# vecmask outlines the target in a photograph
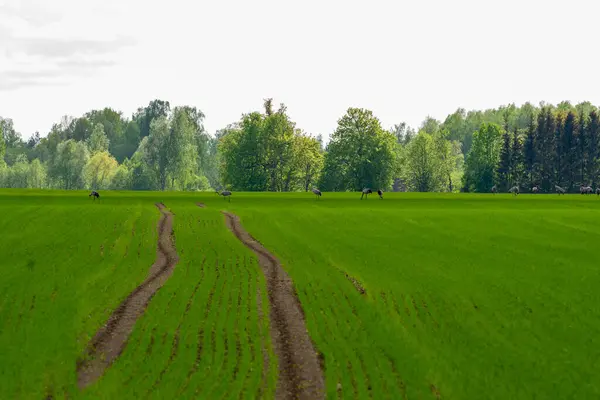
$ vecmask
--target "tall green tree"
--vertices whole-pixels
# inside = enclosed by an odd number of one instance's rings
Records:
[[[557,184],[563,187],[564,183],[559,180],[558,182],[554,179],[556,167],[556,154],[555,150],[557,121],[554,113],[552,107],[544,105],[537,116],[536,132],[534,141],[535,147],[535,153],[536,159],[534,165],[534,180],[541,186],[543,190],[549,192],[553,191],[553,185]]]
[[[264,104],[265,110],[265,115],[263,128],[261,136],[261,150],[264,155],[264,169],[268,176],[268,191],[285,191],[289,189],[289,184],[291,172],[288,172],[294,167],[293,160],[295,155],[294,152],[295,124],[289,118],[285,105],[281,104],[277,112],[273,112],[272,107],[272,99],[266,99]]]
[[[3,127],[0,123],[0,164],[1,166],[4,162],[4,158],[6,151],[6,143],[4,139],[3,132]]]
[[[458,142],[453,142],[449,140],[450,133],[447,129],[443,128],[438,130],[432,135],[433,145],[433,154],[437,161],[436,170],[437,180],[440,186],[439,190],[444,191],[453,192],[462,168],[462,162],[463,156]]]
[[[599,183],[599,176],[598,178],[600,159],[600,118],[597,110],[591,110],[586,126],[587,136],[588,140],[586,148],[587,153],[586,174],[591,184],[596,188]]]
[[[134,120],[139,124],[140,130],[140,140],[150,135],[152,122],[156,119],[163,118],[167,118],[170,114],[171,109],[169,101],[167,101],[157,99],[150,102],[149,105],[144,108],[139,108],[136,114],[134,114]]]
[[[150,132],[147,141],[143,141],[144,147],[144,161],[150,171],[152,171],[155,179],[159,187],[163,192],[167,187],[169,168],[170,157],[173,153],[173,148],[170,134],[169,123],[166,117],[161,117],[152,121]]]
[[[535,163],[537,158],[535,153],[536,149],[535,139],[536,135],[536,125],[535,120],[532,119],[529,123],[527,130],[525,142],[523,152],[523,159],[525,172],[530,186],[536,185],[534,178]]]
[[[500,156],[499,161],[496,172],[497,179],[497,183],[500,189],[506,191],[511,183],[510,175],[511,167],[511,143],[510,136],[509,132],[505,130],[502,134],[502,146],[500,152]],[[508,124],[505,126],[508,127]]]
[[[516,126],[512,136],[511,151],[511,157],[509,174],[511,182],[511,184],[520,184],[524,183],[524,160],[523,147],[519,133]]]
[[[51,176],[59,186],[65,189],[81,189],[85,187],[84,169],[89,159],[89,153],[86,146],[83,142],[78,142],[72,139],[59,143],[57,147],[57,153],[49,172]]]
[[[228,127],[227,132],[221,138],[218,147],[221,154],[220,161],[220,168],[223,184],[228,188],[233,190],[256,191],[266,191],[268,187],[268,174],[265,168],[266,158],[263,151],[264,147],[261,143],[265,117],[257,111],[243,116],[239,124]]]
[[[29,165],[27,176],[27,188],[45,188],[47,185],[47,172],[45,167],[38,159],[34,159]]]
[[[101,123],[97,123],[94,127],[92,133],[86,142],[89,150],[92,155],[101,152],[107,152],[109,148],[110,141],[104,131],[104,127]]]
[[[557,129],[560,133],[560,141],[557,140],[557,146],[561,154],[560,158],[562,161],[558,166],[560,181],[567,184],[566,185],[569,191],[571,191],[579,184],[583,184],[583,182],[576,182],[576,172],[578,168],[577,151],[577,137],[576,139],[577,124],[576,115],[571,111],[569,111],[562,124],[562,118],[558,118]],[[560,159],[557,154],[557,159]]]
[[[322,184],[326,190],[334,189],[349,190],[360,190],[365,187],[386,189],[391,187],[395,164],[395,146],[396,138],[390,133],[382,129],[379,120],[368,110],[357,108],[349,108],[346,114],[341,118],[328,146]],[[339,183],[335,185],[330,184],[335,181],[332,177],[339,179]]]
[[[488,192],[494,184],[496,167],[499,161],[501,144],[502,131],[499,125],[492,123],[485,123],[473,134],[473,143],[470,151],[466,159],[463,183],[464,188],[469,191],[482,192]]]
[[[102,189],[109,189],[114,175],[116,174],[118,167],[118,162],[106,151],[99,151],[92,155],[85,167],[84,173],[90,188],[95,190]]]
[[[413,191],[424,192],[435,191],[439,188],[438,159],[436,159],[434,140],[431,135],[422,130],[406,147],[406,167],[404,170],[405,174],[404,178],[410,190]]]
[[[198,172],[198,159],[196,135],[199,129],[196,125],[196,122],[186,108],[180,108],[178,107],[174,109],[170,124],[168,146],[169,162],[167,168],[171,181],[171,188],[174,189],[176,182],[180,188],[184,188],[189,180],[195,180]]]

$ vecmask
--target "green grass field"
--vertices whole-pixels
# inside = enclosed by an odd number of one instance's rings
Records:
[[[312,194],[234,194],[230,203],[214,194],[104,192],[101,202],[94,205],[84,192],[0,191],[0,269],[0,385],[2,398],[40,398],[51,391],[55,397],[86,398],[272,398],[278,376],[268,330],[268,308],[263,277],[253,255],[226,229],[220,209],[240,215],[244,227],[279,259],[292,278],[305,313],[308,330],[324,361],[327,398],[420,399],[515,399],[600,398],[600,349],[596,343],[600,333],[600,267],[595,255],[600,237],[598,196],[519,195],[386,194],[383,202],[374,197],[361,201],[359,194],[327,193],[317,201]],[[144,279],[155,257],[157,212],[153,202],[161,201],[174,212],[174,235],[180,260],[173,275],[151,301],[145,314],[139,319],[122,355],[98,382],[81,393],[76,386],[75,362],[89,339],[121,300]],[[197,201],[205,202],[207,209],[194,206]]]

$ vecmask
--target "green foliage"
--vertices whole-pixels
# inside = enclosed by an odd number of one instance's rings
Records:
[[[502,130],[497,124],[485,123],[473,134],[473,145],[467,157],[465,165],[465,173],[463,181],[464,188],[469,191],[480,192],[488,192],[494,184],[496,167],[499,161],[501,144]]]
[[[283,104],[275,111],[272,99],[265,99],[263,113],[255,112],[243,115],[241,120],[210,136],[203,128],[204,114],[195,107],[184,106],[171,109],[169,102],[154,99],[147,107],[141,108],[129,119],[111,108],[92,110],[78,118],[64,116],[44,138],[37,132],[24,142],[9,118],[0,119],[0,158],[6,162],[0,186],[8,186],[9,171],[24,155],[29,161],[38,160],[47,170],[46,187],[63,188],[67,185],[64,179],[65,164],[58,157],[59,144],[70,141],[86,143],[91,155],[106,151],[124,168],[119,173],[121,184],[108,183],[104,186],[146,190],[204,190],[209,187],[239,191],[305,191],[314,185],[325,191],[359,190],[366,186],[400,191],[409,190],[456,191],[460,180],[464,190],[487,190],[491,182],[503,190],[514,184],[529,186],[540,185],[543,191],[551,191],[556,183],[574,192],[580,184],[597,186],[600,182],[600,136],[598,109],[588,101],[576,105],[564,101],[555,107],[541,102],[538,107],[528,103],[518,106],[510,104],[493,109],[467,111],[461,108],[441,122],[428,116],[421,125],[421,132],[430,135],[431,142],[425,137],[413,146],[409,146],[416,136],[415,131],[405,123],[396,124],[386,132],[369,110],[352,108],[340,119],[325,152],[323,148],[323,135],[309,136],[295,126]],[[465,154],[471,154],[476,131],[484,124],[499,124],[504,130],[497,163],[491,167],[492,160],[479,164],[475,152],[465,174]],[[18,171],[24,171],[24,165],[18,165],[10,181],[23,183]],[[76,179],[75,187],[85,187],[85,179]],[[154,124],[157,132],[150,138]]]
[[[497,182],[499,190],[506,191],[511,187],[510,170],[511,172],[511,140],[510,135],[508,131],[504,131],[502,134],[502,146],[500,152],[499,162],[496,170]]]
[[[4,156],[6,152],[6,143],[4,139],[4,129],[2,124],[0,124],[0,163],[3,163],[4,161]]]
[[[271,99],[266,99],[265,104],[265,114],[254,112],[243,116],[239,124],[232,125],[220,132],[220,139],[217,147],[221,176],[224,186],[234,190],[259,191],[283,191],[306,190],[308,186],[316,182],[322,162],[321,148],[318,140],[307,136],[297,129],[287,114],[287,110],[283,104],[274,113]]]
[[[50,167],[49,172],[50,177],[56,181],[63,189],[81,189],[85,187],[84,169],[89,159],[89,153],[86,146],[83,142],[77,142],[72,139],[59,143],[57,147],[56,155]]]
[[[439,186],[439,177],[437,174],[437,164],[438,160],[435,157],[435,150],[432,136],[426,132],[422,131],[410,142],[406,149],[406,165],[404,177],[408,187],[412,191],[424,192],[435,191]]]
[[[462,173],[463,156],[458,142],[452,142],[448,140],[449,132],[445,129],[438,129],[432,135],[423,130],[409,142],[403,154],[402,176],[408,190],[421,192],[440,191],[452,192],[457,189],[456,185],[460,180]]]
[[[47,174],[46,167],[38,159],[34,159],[29,165],[27,177],[27,188],[45,188],[47,185]]]
[[[92,133],[86,142],[89,150],[92,155],[101,152],[107,152],[109,148],[110,141],[104,131],[103,124],[97,123],[94,127]]]
[[[390,133],[382,129],[379,121],[370,110],[355,108],[349,108],[346,114],[341,118],[328,146],[326,156],[325,166],[321,185],[324,190],[361,190],[365,187],[388,189],[391,185],[394,173],[394,163],[396,158],[395,149],[396,137]]]
[[[84,173],[85,177],[90,189],[107,189],[111,187],[111,182],[118,169],[118,163],[106,150],[94,153],[85,166]]]
[[[130,170],[126,164],[120,164],[116,170],[114,175],[111,180],[110,189],[115,190],[128,190],[132,188],[132,174]]]

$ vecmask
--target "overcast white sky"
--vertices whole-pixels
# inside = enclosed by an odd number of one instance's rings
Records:
[[[310,0],[296,1],[244,0],[240,1],[70,0],[0,0],[0,116],[13,118],[17,130],[27,139],[37,129],[43,136],[62,115],[79,116],[92,109],[109,106],[128,115],[155,98],[169,100],[172,105],[194,105],[206,114],[205,126],[211,133],[239,119],[242,113],[261,109],[264,97],[285,103],[293,120],[308,133],[330,135],[338,120],[349,106],[370,108],[386,128],[403,120],[416,127],[428,115],[441,119],[458,108],[487,108],[509,103],[570,100],[574,103],[586,100],[600,106],[600,86],[598,56],[598,1],[476,0],[424,0],[396,1]]]

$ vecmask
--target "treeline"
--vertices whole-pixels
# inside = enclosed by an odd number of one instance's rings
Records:
[[[365,187],[402,191],[488,192],[495,184],[501,191],[517,184],[524,190],[536,185],[548,192],[556,184],[575,192],[581,184],[596,186],[598,182],[600,150],[598,109],[588,102],[572,105],[566,101],[555,106],[542,103],[538,106],[527,103],[519,108],[513,104],[483,111],[459,109],[442,122],[428,117],[416,131],[403,122],[385,130],[370,110],[351,108],[340,118],[325,147],[321,135],[313,136],[296,127],[283,103],[275,110],[271,99],[266,99],[262,110],[243,115],[240,120],[210,135],[203,127],[204,114],[193,106],[172,107],[168,101],[154,100],[128,118],[109,108],[91,111],[79,118],[63,117],[44,138],[36,132],[27,141],[15,130],[10,119],[0,118],[0,187],[33,188],[144,190],[175,190],[196,191],[226,188],[237,191],[306,191],[318,186],[323,191],[360,190]]]

